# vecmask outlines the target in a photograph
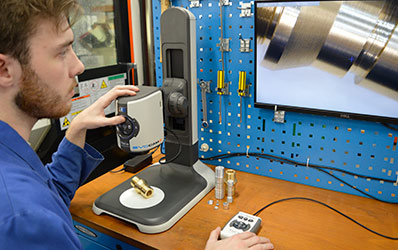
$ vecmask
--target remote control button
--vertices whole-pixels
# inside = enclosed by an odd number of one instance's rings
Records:
[[[243,220],[246,221],[249,219],[246,217],[245,216]]]
[[[243,216],[238,216],[239,219],[243,219]]]
[[[253,222],[253,219],[250,219],[247,221],[252,222]]]
[[[246,224],[244,229],[242,230],[244,231],[248,231],[250,228],[250,224]]]

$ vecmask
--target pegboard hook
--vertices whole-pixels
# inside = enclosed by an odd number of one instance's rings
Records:
[[[249,155],[249,150],[250,146],[247,146],[246,155],[247,158],[251,157]],[[397,178],[397,180],[398,180],[398,179]]]
[[[398,171],[396,172],[397,178],[397,179],[395,183],[395,185],[398,185]]]

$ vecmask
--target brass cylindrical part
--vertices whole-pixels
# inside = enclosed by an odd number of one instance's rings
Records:
[[[225,175],[224,179],[225,185],[227,185],[229,180],[231,180],[233,181],[232,194],[233,195],[235,195],[236,189],[237,184],[236,171],[232,169],[228,169],[225,171]]]
[[[141,179],[136,176],[134,176],[131,181],[131,185],[137,193],[144,197],[145,198],[150,198],[153,194],[153,190],[147,183],[144,179]]]

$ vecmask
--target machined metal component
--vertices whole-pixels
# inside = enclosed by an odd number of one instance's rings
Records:
[[[150,198],[153,194],[153,189],[148,185],[144,179],[140,179],[139,177],[135,176],[131,179],[130,185],[133,187],[136,192],[145,198]]]
[[[224,182],[228,190],[228,181],[230,181],[231,180],[233,185],[232,186],[232,191],[231,189],[232,195],[233,196],[234,196],[236,191],[237,182],[236,171],[232,169],[227,169],[225,172]]]
[[[228,180],[227,183],[227,201],[228,203],[232,203],[233,201],[234,185],[234,181],[232,180]]]
[[[223,209],[228,210],[229,208],[229,202],[223,202]]]
[[[224,198],[225,194],[224,179],[224,167],[222,166],[216,166],[215,171],[215,198],[220,200]]]
[[[263,7],[257,8],[256,28],[258,44],[262,44],[266,46],[265,54],[258,56],[263,57],[262,65],[273,70],[278,70],[312,65],[325,71],[341,77],[351,71],[355,76],[355,83],[362,85],[382,94],[395,98],[398,96],[398,7],[398,2],[390,0],[380,1],[323,1],[307,6],[291,6]]]

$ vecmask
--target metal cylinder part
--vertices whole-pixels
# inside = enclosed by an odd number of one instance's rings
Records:
[[[228,203],[232,203],[233,201],[233,195],[234,185],[234,181],[232,180],[228,180],[227,183],[227,201]]]
[[[234,181],[233,182],[232,191],[232,196],[234,196],[236,191],[237,181],[236,175],[236,171],[232,169],[228,169],[225,171],[225,175],[224,180],[226,186],[227,186],[227,182],[230,180]]]
[[[138,194],[139,194],[145,198],[150,198],[153,194],[153,189],[149,186],[147,184],[145,180],[140,178],[136,176],[134,176],[131,180],[130,184]]]
[[[218,199],[223,199],[225,195],[224,178],[224,167],[222,166],[216,166],[215,171],[215,198]]]
[[[257,8],[256,29],[257,43],[267,46],[261,64],[269,69],[276,70],[312,65],[325,71],[341,77],[348,72],[355,74],[355,83],[363,85],[385,95],[391,96],[391,91],[395,97],[398,90],[398,2],[391,0],[383,1],[328,1],[314,2],[310,5],[294,6],[270,6]]]

